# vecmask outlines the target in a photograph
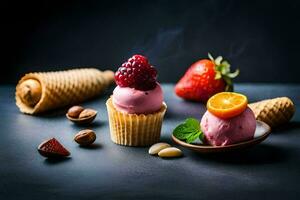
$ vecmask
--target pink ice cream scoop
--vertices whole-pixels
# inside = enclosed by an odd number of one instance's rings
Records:
[[[112,98],[114,106],[120,111],[125,113],[132,114],[147,114],[152,113],[157,111],[161,108],[163,100],[163,93],[160,85],[157,83],[156,87],[154,89],[146,91],[138,90],[134,88],[126,87],[122,87],[118,86],[114,89]]]
[[[229,119],[222,119],[213,115],[208,110],[203,116],[201,122],[201,128],[204,134],[205,141],[214,146],[223,146],[232,144],[253,139],[256,128],[256,120],[253,112],[250,108],[246,108],[244,112],[237,116]]]

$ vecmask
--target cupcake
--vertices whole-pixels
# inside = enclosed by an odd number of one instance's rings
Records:
[[[161,87],[157,80],[157,70],[151,65],[146,57],[139,55],[134,55],[133,57],[129,58],[127,62],[123,63],[122,65],[115,74],[115,79],[117,86],[114,90],[112,95],[106,102],[109,119],[110,129],[110,133],[112,141],[117,144],[129,146],[149,146],[159,141],[160,139],[161,128],[164,115],[166,111],[167,107],[163,100],[163,92]]]

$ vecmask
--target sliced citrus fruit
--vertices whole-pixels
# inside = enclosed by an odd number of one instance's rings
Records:
[[[207,103],[207,108],[209,112],[218,117],[225,119],[234,117],[242,113],[247,107],[248,101],[246,96],[238,93],[230,92],[222,92],[216,94],[209,99]]]

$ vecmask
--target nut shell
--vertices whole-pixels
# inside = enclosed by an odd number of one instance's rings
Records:
[[[66,115],[67,118],[74,123],[80,125],[85,125],[89,124],[93,122],[97,115],[97,111],[92,109],[84,109],[79,115],[79,116],[75,118],[68,115],[68,112]]]

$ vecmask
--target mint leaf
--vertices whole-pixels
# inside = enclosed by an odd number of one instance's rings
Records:
[[[199,136],[199,138],[202,142],[204,139],[204,135],[202,131]]]
[[[199,137],[202,132],[198,131],[198,132],[193,133],[195,134],[190,134],[189,137],[186,138],[186,142],[188,143],[192,143],[194,141]]]
[[[175,137],[181,140],[185,140],[188,136],[188,134],[192,134],[194,133],[194,129],[193,129],[189,127],[185,125],[187,124],[182,124],[178,125],[174,130],[173,133]]]
[[[200,124],[198,120],[194,118],[187,118],[185,121],[186,126],[190,127],[194,129],[196,131],[200,130]]]
[[[175,137],[181,140],[185,140],[187,143],[191,143],[197,139],[197,138],[201,138],[204,137],[200,135],[204,135],[203,134],[201,130],[199,121],[197,119],[191,118],[187,118],[184,123],[180,124],[174,129],[173,134]]]

